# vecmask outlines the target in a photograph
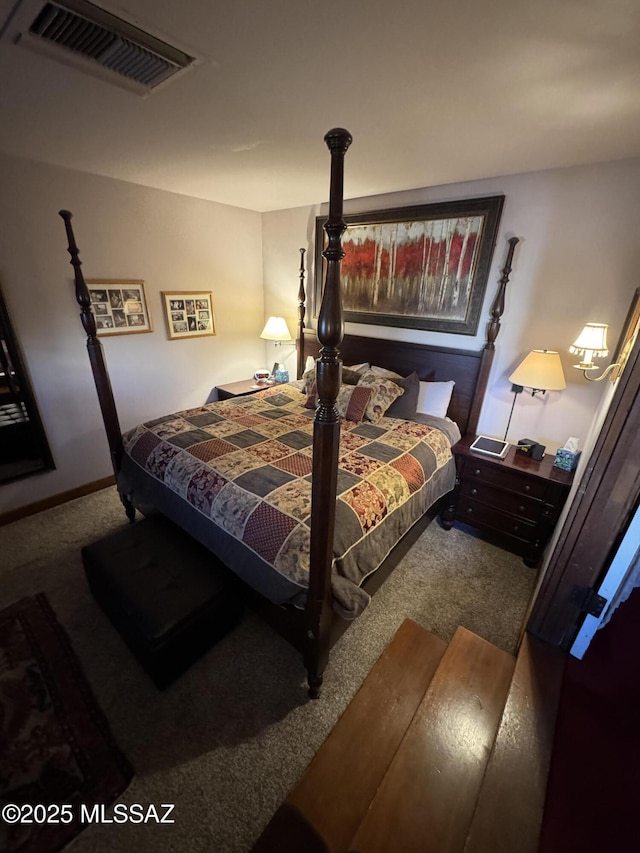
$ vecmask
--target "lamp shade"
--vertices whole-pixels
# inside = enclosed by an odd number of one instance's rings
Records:
[[[538,390],[562,390],[566,388],[566,383],[558,351],[542,350],[532,350],[509,377],[509,381],[516,385]]]
[[[608,324],[591,323],[587,323],[584,328],[574,343],[569,349],[572,354],[579,355],[585,355],[590,352],[591,357],[605,358],[608,354],[606,337]],[[591,361],[589,356],[585,361]]]
[[[268,319],[260,336],[263,339],[275,341],[288,341],[292,340],[288,327],[284,318],[272,316],[268,318]]]

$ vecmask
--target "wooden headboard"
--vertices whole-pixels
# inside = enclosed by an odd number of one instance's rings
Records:
[[[467,350],[444,348],[401,341],[387,340],[346,334],[340,345],[340,355],[344,365],[366,362],[392,370],[404,376],[416,371],[421,381],[440,381],[455,380],[455,386],[447,415],[458,424],[462,434],[470,430],[472,410],[477,391],[484,350]],[[304,357],[318,357],[320,346],[314,331],[304,328],[303,342]]]

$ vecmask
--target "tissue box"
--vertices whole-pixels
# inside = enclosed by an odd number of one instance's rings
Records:
[[[575,470],[581,453],[580,451],[574,452],[563,448],[559,448],[556,453],[553,465],[563,470],[571,472]]]

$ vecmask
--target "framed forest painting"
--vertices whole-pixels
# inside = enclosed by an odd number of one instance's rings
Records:
[[[472,335],[476,333],[505,196],[496,196],[394,209],[344,217],[347,227],[342,240],[344,255],[341,266],[344,319],[351,322],[404,327]],[[324,278],[325,217],[316,218],[316,273],[314,313],[318,315]]]

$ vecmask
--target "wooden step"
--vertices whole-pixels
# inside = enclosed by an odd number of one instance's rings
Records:
[[[402,624],[314,758],[304,775],[253,847],[253,853],[298,853],[315,850],[331,853],[344,853],[363,819],[424,696],[430,681],[446,649],[444,642],[409,619]]]
[[[448,647],[421,703],[371,804],[348,849],[360,853],[388,853],[395,850],[404,853],[462,853],[467,834],[504,706],[515,664],[515,658],[460,626]]]
[[[519,652],[510,690],[465,847],[465,853],[537,853],[553,740],[565,659],[563,653],[526,634]]]
[[[414,623],[406,619],[313,760],[306,773],[278,811],[254,847],[254,853],[391,853],[488,853],[537,853],[565,655],[533,638],[525,635],[517,660],[461,627],[448,646]]]

